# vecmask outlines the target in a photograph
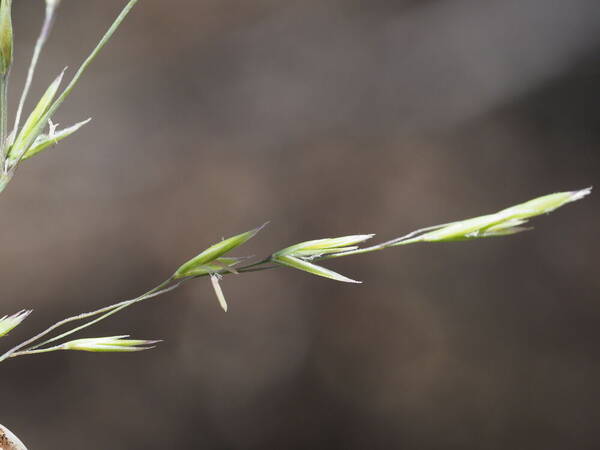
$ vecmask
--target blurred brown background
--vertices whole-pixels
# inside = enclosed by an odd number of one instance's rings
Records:
[[[142,0],[55,119],[64,125],[93,116],[93,122],[60,146],[24,164],[1,199],[2,315],[28,306],[36,312],[2,344],[8,347],[58,319],[143,293],[188,258],[218,239],[272,221],[241,253],[263,255],[304,239],[374,232],[383,240],[421,227],[489,212],[538,195],[597,184],[600,166],[600,2],[596,0],[432,0],[428,1],[356,0]],[[288,270],[228,277],[223,285],[231,307],[226,315],[220,310],[207,280],[199,280],[157,301],[133,308],[89,331],[88,336],[123,334],[166,339],[156,350],[132,355],[59,353],[12,360],[2,365],[1,420],[33,449],[600,449],[600,326],[600,278],[597,270],[599,193],[536,222],[536,231],[512,237],[455,244],[420,245],[331,262],[330,267],[366,283],[350,286]],[[126,1],[65,0],[33,91],[36,97],[65,65],[74,70]],[[15,4],[16,64],[12,78],[14,103],[42,17],[42,0],[20,0]]]

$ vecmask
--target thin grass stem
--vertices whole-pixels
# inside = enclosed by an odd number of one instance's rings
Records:
[[[64,348],[62,344],[56,346],[50,347],[43,349],[31,350],[27,350],[16,352],[10,355],[9,357],[12,358],[20,356],[31,355],[36,354],[47,353],[60,350],[64,350]]]
[[[69,95],[72,91],[81,77],[103,48],[108,42],[124,20],[130,11],[139,0],[130,0],[120,13],[113,23],[91,53],[81,65],[70,82],[58,98],[57,98],[49,109],[48,113],[48,117],[52,117],[53,114]]]
[[[171,291],[175,289],[189,279],[184,279],[170,287],[166,287],[172,281],[169,279],[142,295],[132,300],[127,300],[89,312],[66,318],[56,323],[34,336],[9,350],[0,356],[0,362],[4,361],[12,355],[24,348],[28,350],[36,349],[51,342],[56,341],[59,337],[53,338],[36,345],[30,346],[30,345],[51,333],[53,331],[66,324],[94,317],[100,314],[107,313],[118,308],[126,307],[134,303],[161,295]],[[77,327],[75,331],[71,330],[60,335],[61,338],[93,324],[94,323],[81,327]]]
[[[108,311],[101,316],[63,333],[59,335],[27,348],[32,350],[57,341],[63,338],[89,327],[128,307],[134,304],[153,298],[171,291],[177,288],[187,280],[187,278],[167,288],[161,289],[172,280],[168,280],[156,288],[141,296],[131,300],[124,301],[108,307]],[[95,316],[107,310],[104,308],[94,312]]]
[[[12,145],[17,134],[24,106],[29,93],[39,59],[42,51],[49,37],[55,18],[56,4],[48,1],[46,4],[45,16],[41,30],[36,42],[28,70],[26,80],[19,102],[15,118],[13,129],[11,133],[10,140]]]
[[[7,140],[8,126],[8,72],[0,77],[0,159],[2,167],[0,167],[3,172],[4,163],[6,159],[8,142]]]

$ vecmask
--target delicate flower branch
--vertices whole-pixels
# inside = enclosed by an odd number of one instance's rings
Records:
[[[265,225],[218,242],[180,266],[169,279],[139,297],[62,320],[0,356],[0,362],[14,357],[61,350],[83,349],[71,342],[93,342],[89,340],[67,342],[49,347],[45,347],[93,325],[130,306],[172,291],[191,279],[209,276],[221,307],[226,311],[227,305],[219,280],[226,275],[271,269],[277,267],[290,267],[319,276],[343,282],[359,283],[358,282],[319,265],[315,261],[376,251],[398,246],[421,242],[447,242],[508,235],[528,230],[521,225],[533,217],[548,213],[571,202],[581,199],[591,192],[590,188],[580,190],[550,194],[500,211],[496,213],[418,230],[405,236],[361,249],[358,245],[375,236],[371,234],[312,240],[286,247],[259,261],[240,267],[234,267],[247,258],[225,256],[231,251],[241,246],[263,229]],[[8,321],[6,326],[8,331],[21,323],[28,313],[22,313],[0,320],[0,334],[4,320]],[[91,319],[65,332],[41,341],[58,328],[69,323]],[[99,344],[86,347],[86,351],[125,351],[118,344],[103,346]],[[153,341],[140,341],[143,349]],[[105,339],[109,340],[115,338],[94,338],[94,342]]]

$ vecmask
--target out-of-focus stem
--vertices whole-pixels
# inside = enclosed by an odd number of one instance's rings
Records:
[[[14,142],[19,127],[24,105],[31,87],[38,61],[44,46],[47,41],[51,31],[55,16],[55,12],[58,5],[56,2],[47,2],[46,5],[45,16],[43,24],[35,46],[31,61],[29,66],[25,85],[20,98],[18,107],[12,132],[11,133],[11,143]]]
[[[6,158],[8,144],[7,139],[8,107],[7,103],[8,97],[7,91],[8,87],[8,73],[0,76],[0,159],[2,167],[0,169],[4,170],[4,162]]]

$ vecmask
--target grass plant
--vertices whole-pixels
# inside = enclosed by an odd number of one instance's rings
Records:
[[[153,348],[157,340],[131,339],[126,335],[103,337],[88,337],[73,339],[74,335],[132,306],[170,292],[190,281],[202,278],[209,278],[222,308],[227,312],[227,304],[221,285],[223,277],[278,268],[293,269],[340,282],[361,283],[321,265],[329,259],[368,253],[416,243],[459,241],[511,235],[530,229],[525,226],[531,218],[549,213],[567,204],[581,199],[591,193],[590,188],[545,195],[486,215],[424,228],[399,237],[369,246],[363,245],[375,235],[363,234],[310,240],[292,245],[254,261],[247,257],[231,255],[263,229],[267,224],[215,243],[177,268],[170,277],[140,296],[66,318],[12,347],[0,355],[0,362],[19,357],[58,351],[115,352],[136,352]],[[62,91],[60,89],[67,70],[58,74],[21,125],[25,105],[41,54],[49,37],[60,0],[46,0],[45,18],[35,46],[11,130],[8,129],[9,118],[7,104],[9,80],[13,57],[13,32],[11,18],[11,0],[0,0],[0,193],[6,188],[20,165],[29,159],[40,154],[79,130],[91,120],[87,119],[60,130],[53,121],[60,107],[75,89],[80,79],[138,1],[130,0]],[[0,318],[0,337],[5,337],[15,328],[23,324],[32,310],[24,310]],[[17,438],[0,425],[0,438],[9,436],[18,448]]]
[[[130,340],[128,336],[102,337],[66,340],[71,336],[131,306],[165,294],[192,280],[209,277],[221,307],[227,312],[227,304],[220,283],[224,276],[280,268],[294,269],[341,282],[361,283],[321,265],[321,261],[382,250],[416,243],[458,241],[505,236],[528,230],[524,225],[533,217],[549,213],[567,204],[581,199],[590,194],[591,188],[545,195],[491,214],[419,229],[406,235],[369,246],[360,246],[372,238],[375,234],[362,234],[312,240],[291,245],[254,262],[248,257],[231,256],[230,252],[240,247],[266,227],[267,223],[254,229],[217,242],[183,264],[168,278],[142,295],[88,312],[65,318],[1,354],[0,362],[16,357],[65,350],[132,352],[152,348],[157,340]],[[48,149],[80,129],[89,119],[60,130],[52,121],[58,109],[73,91],[82,76],[139,0],[129,0],[97,45],[81,65],[67,86],[59,93],[66,69],[57,76],[44,93],[21,127],[20,123],[25,103],[31,86],[40,55],[48,39],[60,0],[46,0],[46,12],[41,31],[36,43],[20,98],[12,131],[7,132],[8,115],[6,95],[13,56],[13,33],[11,19],[11,0],[0,0],[0,79],[1,83],[0,108],[0,193],[6,188],[20,164]],[[0,338],[25,321],[32,311],[24,310],[12,315],[0,318]],[[58,329],[74,324],[71,328],[58,333]]]

